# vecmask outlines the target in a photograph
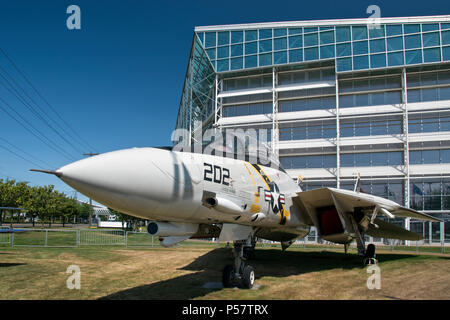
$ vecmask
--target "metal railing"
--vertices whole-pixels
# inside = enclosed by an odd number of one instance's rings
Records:
[[[74,230],[66,229],[27,229],[22,232],[0,232],[0,246],[23,247],[66,247],[74,248],[84,246],[111,246],[134,247],[160,247],[158,239],[145,232],[140,232],[128,231],[117,229],[78,229]],[[379,249],[383,250],[398,251],[407,251],[419,253],[450,253],[450,238],[446,238],[445,241],[429,243],[423,240],[406,242],[397,240],[387,239],[378,239],[368,238],[366,243],[375,243]],[[339,245],[326,241],[321,240],[317,241],[315,236],[308,236],[294,242],[291,246],[295,248],[314,249],[321,248],[325,250],[344,250],[343,245]],[[275,242],[263,240],[258,242],[258,246],[263,248],[280,246],[279,242]],[[192,242],[180,243],[181,246],[186,245],[199,244],[220,245],[214,241],[190,241]],[[348,250],[356,250],[356,243],[352,243]],[[10,227],[0,227],[3,230],[8,230]]]

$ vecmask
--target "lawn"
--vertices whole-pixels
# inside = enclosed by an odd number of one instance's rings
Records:
[[[231,249],[222,246],[187,243],[182,246],[171,248],[154,247],[140,248],[126,248],[122,246],[65,248],[11,247],[0,247],[0,299],[450,299],[450,255],[434,254],[421,254],[378,250],[379,265],[381,270],[381,290],[367,290],[366,283],[369,275],[354,252],[347,254],[322,248],[290,248],[283,253],[279,248],[269,246],[257,249],[255,259],[249,262],[255,268],[258,290],[245,290],[233,288],[224,289],[214,287],[220,280],[223,267],[232,261]],[[66,273],[67,267],[75,264],[81,268],[81,290],[69,290],[65,284],[70,275]],[[205,283],[213,284],[212,288],[202,288]]]

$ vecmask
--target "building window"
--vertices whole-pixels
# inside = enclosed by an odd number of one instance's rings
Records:
[[[370,153],[361,153],[341,154],[340,158],[342,167],[360,167],[383,166],[397,166],[403,164],[403,152],[372,152]]]
[[[450,163],[450,149],[441,149],[437,150],[424,150],[410,151],[410,155],[409,160],[411,165],[418,164],[435,164]]]
[[[336,168],[336,155],[307,155],[305,156],[286,156],[280,157],[280,161],[284,169],[296,169],[319,168]]]

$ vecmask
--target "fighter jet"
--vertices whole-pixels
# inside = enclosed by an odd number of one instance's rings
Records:
[[[133,216],[151,221],[147,226],[148,234],[158,236],[162,246],[170,246],[187,239],[200,238],[216,238],[220,241],[234,243],[234,264],[224,267],[222,277],[224,288],[237,284],[244,288],[252,288],[255,278],[255,271],[247,262],[255,247],[256,239],[264,239],[281,242],[283,251],[297,239],[307,236],[313,225],[323,240],[347,246],[356,239],[358,254],[370,261],[375,255],[374,244],[365,245],[365,235],[406,240],[420,240],[419,235],[387,222],[378,216],[410,218],[436,222],[440,220],[426,214],[410,209],[390,200],[361,192],[332,188],[324,188],[307,191],[302,191],[300,184],[284,170],[267,145],[236,136],[231,147],[227,139],[217,139],[210,143],[201,146],[200,150],[177,150],[173,147],[159,148],[135,148],[105,153],[75,162],[54,171],[32,170],[52,174],[83,194],[106,206]],[[250,145],[258,146],[251,150]]]

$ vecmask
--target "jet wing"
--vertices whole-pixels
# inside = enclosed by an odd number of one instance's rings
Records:
[[[369,235],[378,238],[384,238],[416,241],[422,239],[422,236],[416,233],[407,230],[391,223],[386,222],[380,219],[375,219],[375,225],[369,225],[368,229],[365,233]]]
[[[305,203],[317,207],[328,205],[332,205],[336,202],[340,205],[342,210],[346,212],[352,212],[355,207],[366,207],[377,206],[383,210],[382,213],[386,215],[386,210],[388,211],[387,215],[391,218],[394,217],[412,218],[422,220],[434,222],[441,222],[441,220],[427,214],[402,206],[395,202],[384,198],[364,193],[341,189],[329,188],[322,188],[313,190],[297,193],[298,197]],[[393,215],[389,216],[389,213]]]
[[[367,234],[377,237],[392,238],[406,240],[418,240],[418,235],[403,228],[394,225],[377,218],[377,215],[383,215],[392,219],[396,217],[416,219],[435,222],[440,222],[441,220],[424,213],[402,206],[395,202],[390,200],[364,193],[332,188],[322,188],[303,192],[299,192],[293,199],[296,204],[302,209],[308,213],[309,217],[318,230],[321,237],[326,240],[341,243],[345,243],[351,240],[358,233],[357,229],[361,229]]]

